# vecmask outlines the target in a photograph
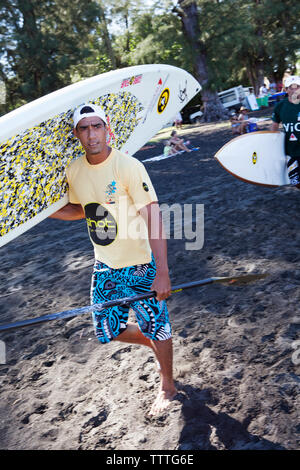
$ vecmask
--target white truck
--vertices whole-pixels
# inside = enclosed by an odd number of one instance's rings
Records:
[[[253,92],[252,88],[244,87],[241,85],[218,93],[221,102],[226,109],[234,109],[238,110],[242,105],[252,110],[256,110],[260,107],[257,105],[256,98]]]
[[[229,110],[232,109],[239,110],[242,105],[253,111],[259,109],[255,96],[253,92],[253,88],[248,87],[244,87],[240,85],[218,93],[220,100],[224,107]],[[194,107],[189,109],[194,112],[188,116],[189,122],[194,123],[201,122],[201,117],[203,116],[203,112],[200,109],[200,105]]]

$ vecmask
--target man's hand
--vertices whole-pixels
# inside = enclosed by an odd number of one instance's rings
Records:
[[[272,122],[271,127],[271,131],[274,132],[278,131],[279,129],[279,123],[275,122]]]
[[[170,296],[171,294],[171,283],[168,272],[162,273],[157,272],[157,274],[151,287],[151,290],[155,291],[157,300],[160,301],[164,300]]]

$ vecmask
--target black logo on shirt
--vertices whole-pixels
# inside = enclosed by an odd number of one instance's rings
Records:
[[[90,203],[85,206],[85,212],[88,229],[90,237],[93,242],[98,245],[105,246],[110,245],[115,239],[117,235],[117,225],[116,221],[110,212],[98,203]]]
[[[143,188],[147,193],[149,191],[149,187],[148,187],[147,183],[143,182]]]

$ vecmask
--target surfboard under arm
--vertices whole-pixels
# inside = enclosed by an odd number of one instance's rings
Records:
[[[63,198],[58,201],[51,206],[44,210],[43,212],[36,215],[30,220],[25,222],[17,228],[1,237],[0,238],[0,247],[11,241],[34,226],[41,222],[48,217],[63,207],[69,202],[67,193]]]

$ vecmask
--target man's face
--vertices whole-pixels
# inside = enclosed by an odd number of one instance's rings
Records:
[[[76,128],[74,131],[75,136],[79,139],[87,155],[94,155],[99,154],[105,149],[107,144],[106,141],[107,133],[105,125],[101,118],[97,116],[83,118],[79,121]]]
[[[286,89],[288,96],[289,101],[293,103],[294,104],[299,104],[300,102],[300,85],[294,84],[292,84]]]

